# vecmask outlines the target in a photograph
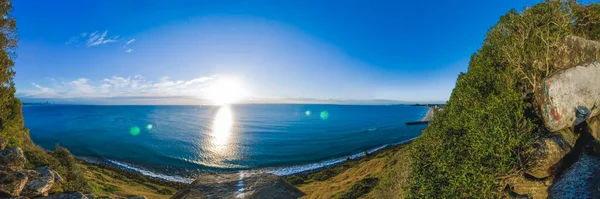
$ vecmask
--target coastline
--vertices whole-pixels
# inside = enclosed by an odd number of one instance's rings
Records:
[[[329,170],[347,164],[347,163],[360,162],[371,159],[380,154],[396,150],[405,145],[409,144],[419,136],[396,143],[387,144],[350,155],[340,157],[314,163],[280,168],[268,168],[249,170],[251,172],[262,172],[274,174],[286,178],[294,176],[303,176]],[[176,180],[163,177],[169,175],[150,175],[143,170],[130,168],[113,162],[95,161],[85,157],[78,157],[82,165],[96,167],[123,175],[133,179],[141,179],[160,185],[172,187],[176,189],[180,189],[191,183],[186,181]],[[425,116],[419,121],[430,121],[434,115],[434,107],[427,106],[428,110]]]
[[[398,147],[411,143],[411,142],[419,136],[403,141],[397,143],[387,144],[358,153],[353,154],[323,161],[309,164],[278,168],[268,168],[249,170],[249,172],[262,172],[274,174],[283,177],[287,177],[308,174],[318,172],[350,162],[360,162],[373,157],[379,154],[393,150]],[[173,178],[165,178],[166,175],[150,175],[143,170],[130,168],[110,161],[98,161],[84,157],[76,157],[82,165],[89,167],[95,167],[117,173],[132,179],[141,179],[155,184],[172,187],[177,189],[181,189],[190,184],[194,180],[187,182],[188,181],[173,180]],[[237,173],[235,172],[225,172],[222,174],[233,173]],[[204,174],[199,174],[200,176]]]
[[[119,167],[118,166],[106,163],[95,163],[81,158],[77,158],[80,164],[89,168],[93,167],[108,171],[113,172],[126,177],[130,179],[139,180],[144,182],[148,182],[159,185],[171,187],[176,189],[180,189],[185,187],[190,184],[171,180],[168,180],[161,178],[143,174],[143,173]]]
[[[434,115],[434,108],[433,108],[429,106],[427,106],[428,108],[428,110],[426,114],[420,121],[424,122],[429,121],[431,121],[433,119]]]

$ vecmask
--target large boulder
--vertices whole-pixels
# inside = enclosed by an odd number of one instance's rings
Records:
[[[549,198],[600,198],[600,190],[598,187],[598,183],[600,180],[600,159],[584,154],[577,161],[561,174],[559,178],[555,180],[551,187],[547,190],[550,196]]]
[[[7,168],[0,168],[0,197],[20,196],[19,195],[23,189],[28,179],[28,177],[23,173],[15,169]]]
[[[265,173],[241,173],[237,174],[204,175],[193,182],[190,188],[183,189],[177,192],[171,199],[191,199],[214,198],[237,198],[260,199],[264,198],[275,199],[280,199],[299,198],[305,194],[290,184],[286,182],[280,177],[276,175]]]
[[[51,189],[55,183],[62,182],[62,178],[56,172],[52,170],[47,167],[41,167],[34,170],[26,170],[24,171],[28,178],[29,179],[20,195],[31,197],[47,195],[45,194]]]
[[[543,85],[543,92],[538,96],[539,105],[546,128],[551,132],[555,132],[562,129],[573,126],[585,121],[586,119],[600,114],[600,81],[600,63],[595,62],[588,64],[574,67],[557,73],[545,79]]]
[[[19,148],[8,148],[0,152],[0,166],[3,167],[7,167],[17,169],[22,169],[27,161],[22,150]]]
[[[69,193],[64,193],[54,194],[46,197],[42,197],[38,199],[88,199],[83,193],[79,192],[73,192]]]
[[[538,179],[542,179],[551,176],[554,172],[560,162],[571,150],[574,145],[574,141],[572,142],[568,139],[564,139],[564,137],[558,135],[551,137],[545,138],[541,140],[536,144],[537,148],[534,150],[535,154],[527,154],[528,162],[524,172]]]

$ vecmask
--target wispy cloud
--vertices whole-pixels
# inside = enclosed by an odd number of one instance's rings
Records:
[[[217,76],[212,76],[200,77],[187,80],[172,80],[167,77],[163,77],[156,81],[149,80],[139,75],[126,77],[114,76],[95,81],[85,78],[80,78],[69,81],[56,81],[47,86],[41,85],[37,83],[32,83],[33,89],[23,91],[18,93],[19,97],[36,98],[103,98],[110,97],[115,98],[148,97],[194,97],[201,98],[206,97],[206,93],[211,83]]]
[[[128,41],[127,41],[125,45],[128,45],[136,41],[134,40],[136,39],[132,39]]]
[[[110,36],[109,37],[107,29],[103,32],[99,32],[97,31],[90,33],[85,32],[80,34],[76,36],[71,37],[66,43],[67,44],[77,44],[84,43],[86,47],[98,46],[99,45],[116,42],[119,38],[120,36],[118,35],[114,36]]]
[[[123,47],[124,48],[126,53],[129,53],[133,51],[133,49],[132,49],[128,46],[137,40],[134,39],[130,39],[132,40],[127,41]]]
[[[116,42],[119,37],[119,35],[108,38],[107,39],[107,35],[108,31],[104,31],[103,33],[94,32],[90,34],[89,35],[88,40],[87,38],[86,46],[90,47],[113,42]]]

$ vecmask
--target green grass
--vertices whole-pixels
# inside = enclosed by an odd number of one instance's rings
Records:
[[[371,178],[365,178],[361,180],[355,184],[351,186],[349,190],[346,191],[343,195],[338,198],[342,199],[355,199],[360,197],[370,192],[373,188],[377,186],[380,180],[377,178],[369,177]]]
[[[489,30],[481,48],[471,56],[468,72],[460,74],[451,96],[443,112],[437,113],[429,127],[425,129],[421,137],[414,141],[411,150],[411,171],[408,198],[497,198],[504,197],[501,191],[503,182],[502,177],[523,166],[521,157],[536,137],[548,133],[538,120],[535,93],[539,91],[544,78],[559,70],[574,66],[580,62],[591,61],[598,58],[592,54],[564,52],[566,45],[563,41],[567,35],[575,35],[587,38],[599,38],[600,16],[600,6],[595,4],[584,6],[571,2],[549,1],[527,8],[520,12],[513,10],[501,17],[499,22]]]

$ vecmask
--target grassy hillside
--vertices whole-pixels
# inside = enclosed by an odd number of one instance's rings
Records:
[[[358,198],[391,198],[396,195],[404,193],[404,189],[408,184],[406,175],[410,172],[409,167],[410,161],[407,161],[408,155],[408,151],[410,144],[404,144],[385,149],[361,158],[347,161],[341,164],[322,169],[317,171],[289,176],[284,179],[297,187],[306,194],[303,198],[343,198],[347,199]],[[386,176],[390,176],[390,171],[397,177],[391,181],[381,181]],[[385,189],[395,189],[392,193]]]
[[[538,101],[534,93],[539,93],[543,80],[555,72],[599,59],[599,52],[582,52],[582,49],[572,49],[568,47],[567,36],[572,35],[591,40],[600,40],[600,4],[581,5],[574,2],[547,1],[519,11],[513,10],[502,16],[497,24],[490,28],[480,49],[471,56],[468,72],[460,74],[452,94],[443,111],[435,114],[436,116],[420,137],[402,149],[379,156],[387,161],[365,160],[370,163],[357,164],[341,173],[331,172],[335,176],[322,181],[308,179],[307,185],[298,185],[313,198],[339,197],[348,192],[352,192],[352,183],[359,184],[361,180],[374,177],[380,179],[376,187],[361,197],[366,198],[499,198],[506,197],[504,190],[507,177],[519,172],[527,165],[530,154],[535,154],[534,142],[551,133],[544,128],[535,105]],[[370,169],[362,170],[364,165],[370,165]],[[349,171],[362,171],[359,173],[349,173]]]
[[[572,53],[565,50],[564,38],[568,35],[575,35],[588,39],[600,39],[600,6],[596,4],[582,5],[572,2],[547,1],[519,11],[512,10],[500,18],[500,21],[489,30],[480,49],[471,56],[468,72],[460,74],[455,87],[444,111],[438,114],[423,133],[421,137],[414,142],[411,151],[411,166],[410,184],[407,196],[411,198],[447,198],[459,197],[492,198],[503,197],[503,177],[522,168],[526,154],[535,138],[548,134],[540,122],[535,104],[536,100],[534,93],[539,90],[543,79],[557,71],[580,63],[593,61],[598,58],[581,53]]]

